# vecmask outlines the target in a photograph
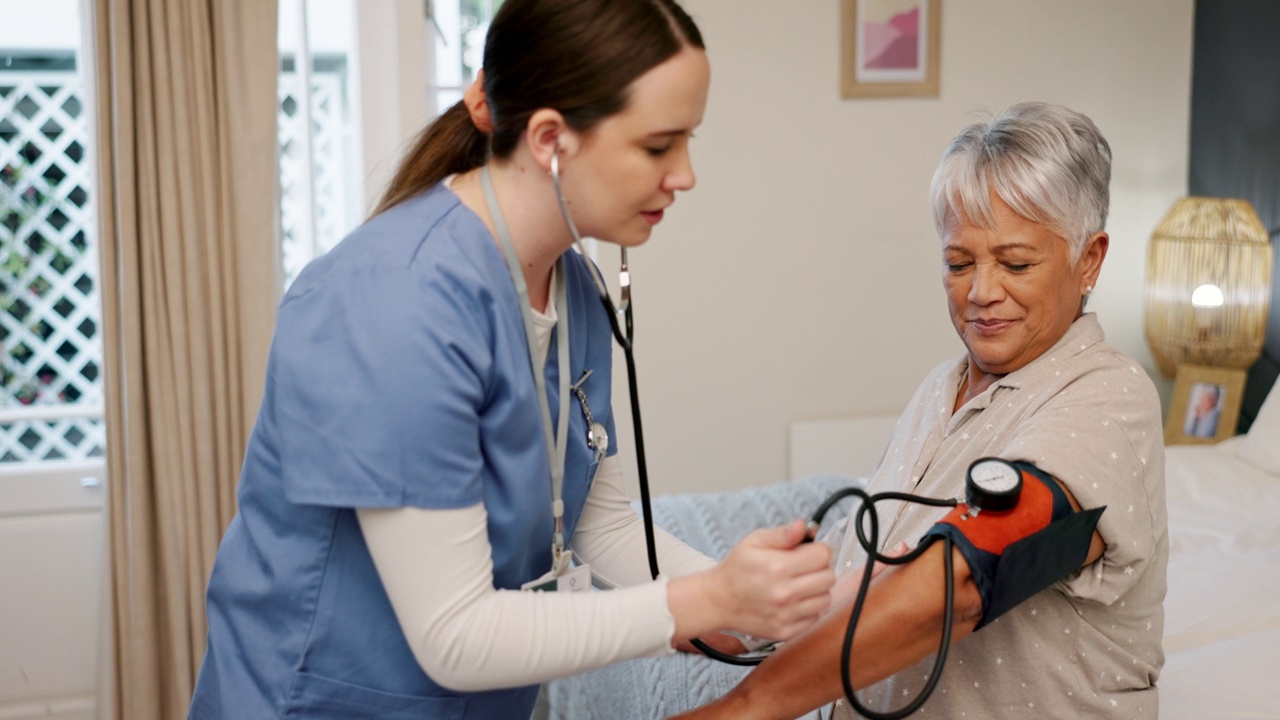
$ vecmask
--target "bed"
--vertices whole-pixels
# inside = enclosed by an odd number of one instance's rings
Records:
[[[1166,469],[1170,556],[1165,635],[1166,664],[1159,680],[1162,720],[1280,719],[1270,672],[1280,657],[1280,390],[1271,390],[1247,434],[1215,445],[1185,445],[1166,448]],[[632,661],[548,684],[540,704],[539,717],[563,720],[601,718],[656,720],[703,703],[729,690],[747,671],[692,655]],[[710,555],[721,556],[752,527],[778,523],[816,506],[830,490],[858,481],[851,476],[815,472],[778,485],[728,493],[658,497],[653,502],[658,523]],[[825,457],[846,457],[824,450],[822,438],[839,438],[826,423],[807,423],[792,444],[819,459],[792,465],[804,469],[824,468]],[[849,420],[835,420],[835,426],[846,427]]]

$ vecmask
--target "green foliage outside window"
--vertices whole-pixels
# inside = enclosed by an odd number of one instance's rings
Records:
[[[11,334],[5,325],[20,324],[40,339],[49,336],[53,329],[33,311],[34,304],[46,297],[52,287],[41,271],[46,268],[61,275],[71,267],[82,248],[70,243],[55,242],[48,239],[39,224],[44,221],[56,227],[66,222],[44,178],[18,160],[0,168],[0,315],[6,322],[0,325],[0,383],[3,387],[0,405],[12,403],[32,404],[40,400],[63,400],[43,397],[42,390],[53,382],[53,377],[34,377],[24,368],[34,352],[24,342],[11,342]]]

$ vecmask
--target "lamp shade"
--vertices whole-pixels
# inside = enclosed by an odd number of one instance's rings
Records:
[[[1272,248],[1268,234],[1252,205],[1247,200],[1203,197],[1185,197],[1176,202],[1154,230],[1148,249],[1144,310],[1144,336],[1162,375],[1173,378],[1180,362],[1228,368],[1248,368],[1256,361],[1263,345],[1271,293]]]

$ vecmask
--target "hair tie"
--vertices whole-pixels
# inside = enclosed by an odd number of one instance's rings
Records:
[[[481,69],[473,82],[464,93],[463,101],[470,115],[471,121],[478,131],[487,135],[493,132],[493,123],[483,86],[483,69]]]

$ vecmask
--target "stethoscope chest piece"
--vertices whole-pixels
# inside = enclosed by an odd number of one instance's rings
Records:
[[[575,384],[568,389],[578,398],[587,427],[587,446],[595,451],[595,463],[601,461],[605,456],[609,447],[610,440],[606,429],[603,424],[594,420],[583,385],[593,372],[587,369]]]
[[[607,430],[600,422],[592,422],[588,430],[587,445],[595,451],[596,462],[601,461],[607,453],[610,441]]]

